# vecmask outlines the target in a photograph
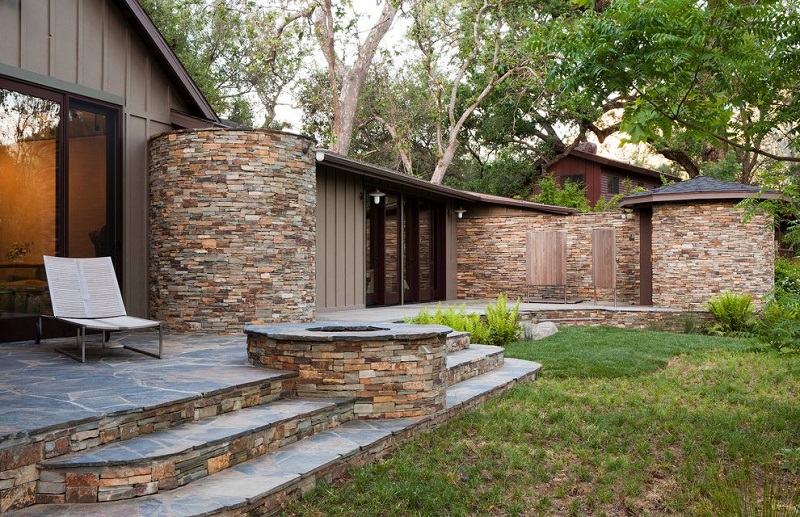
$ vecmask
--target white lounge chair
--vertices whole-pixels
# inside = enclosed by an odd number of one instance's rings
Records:
[[[123,348],[161,359],[163,345],[161,322],[157,321],[127,316],[112,262],[110,257],[92,258],[69,258],[44,256],[44,262],[53,311],[53,319],[77,326],[77,342],[80,349],[80,356],[63,349],[55,350],[81,362],[85,362],[86,329],[102,331],[104,344],[108,332],[158,327],[159,339],[158,354],[125,345]],[[37,344],[42,336],[42,321],[40,316],[37,328]]]

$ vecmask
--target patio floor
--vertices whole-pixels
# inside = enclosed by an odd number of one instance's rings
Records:
[[[87,361],[83,364],[56,352],[54,348],[74,345],[74,338],[45,340],[39,346],[32,342],[0,343],[0,442],[18,435],[108,414],[195,397],[228,387],[253,383],[274,376],[277,372],[251,366],[247,361],[245,335],[164,335],[164,358],[160,360],[120,348],[101,349],[99,334],[87,339]],[[113,333],[109,345],[127,342],[146,349],[157,349],[157,337],[151,332],[129,335]]]
[[[99,336],[90,336],[87,345],[87,361],[84,365],[56,352],[54,348],[73,346],[74,338],[44,340],[39,346],[32,342],[0,343],[0,442],[35,431],[42,431],[62,424],[195,397],[229,387],[246,385],[274,377],[281,373],[251,366],[246,357],[246,336],[242,333],[229,335],[169,334],[164,336],[164,359],[158,360],[121,348],[102,349]],[[402,321],[404,317],[416,315],[423,307],[433,311],[438,303],[427,303],[321,313],[317,319],[321,321],[354,321],[379,322]],[[576,304],[521,303],[520,312],[534,312],[550,310],[597,309],[614,310],[613,304],[593,304],[584,302]],[[138,347],[157,349],[154,332],[133,334],[114,333],[108,345],[128,343]],[[459,300],[442,305],[464,306],[469,313],[482,313],[494,300]],[[653,307],[621,306],[617,309],[628,311],[653,311]]]

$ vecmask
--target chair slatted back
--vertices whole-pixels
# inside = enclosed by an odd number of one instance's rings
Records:
[[[90,258],[70,258],[45,256],[44,261],[52,303],[54,316],[66,318],[106,318],[126,315],[124,304],[110,257]]]

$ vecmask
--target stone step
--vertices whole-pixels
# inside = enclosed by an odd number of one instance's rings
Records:
[[[495,346],[473,344],[469,348],[448,354],[446,362],[448,371],[448,376],[447,385],[450,386],[454,384],[488,372],[503,364],[504,358],[504,348]]]
[[[452,353],[467,349],[470,347],[470,333],[468,332],[453,331],[448,334],[446,339],[447,347],[447,353]]]
[[[139,497],[178,487],[237,464],[296,440],[353,418],[352,400],[296,398],[276,401],[264,406],[256,406],[141,436],[42,461],[36,496],[37,503],[83,502],[104,502]],[[503,361],[503,348],[484,345],[477,345],[447,355],[448,386],[485,373],[501,365]]]
[[[176,488],[248,460],[349,420],[353,418],[353,399],[334,399],[318,400],[291,398],[245,409],[120,442],[114,442],[94,449],[42,461],[36,499],[40,502],[99,502],[133,498]]]
[[[348,468],[383,458],[395,447],[423,432],[429,431],[521,382],[535,379],[541,364],[509,358],[505,364],[493,371],[458,383],[447,389],[447,407],[433,416],[406,419],[366,420],[351,420],[335,428],[321,432],[175,489],[137,498],[99,504],[58,504],[36,505],[7,514],[16,517],[67,515],[84,516],[134,516],[157,515],[167,517],[213,515],[232,517],[271,514],[278,510],[283,503],[312,489],[320,479],[331,480],[343,474]]]

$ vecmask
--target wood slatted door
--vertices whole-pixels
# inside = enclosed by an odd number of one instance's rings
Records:
[[[542,232],[528,231],[527,236],[527,248],[526,281],[528,285],[545,286],[565,286],[567,282],[567,272],[566,268],[567,258],[567,245],[566,232],[560,231],[546,231]]]

